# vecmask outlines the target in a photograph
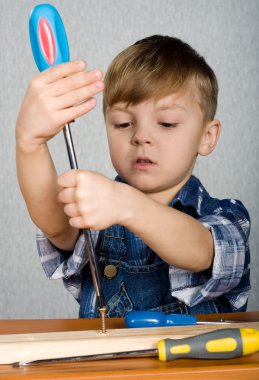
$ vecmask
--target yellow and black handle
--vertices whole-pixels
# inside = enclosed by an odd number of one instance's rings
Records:
[[[159,360],[164,361],[169,361],[180,358],[216,359],[225,359],[238,357],[250,354],[259,351],[259,330],[244,328],[230,328],[226,329],[221,329],[191,337],[180,339],[166,339],[158,341],[158,352]]]

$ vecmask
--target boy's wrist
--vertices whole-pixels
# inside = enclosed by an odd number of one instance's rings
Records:
[[[39,141],[33,141],[26,139],[24,139],[16,138],[16,147],[19,151],[23,153],[30,154],[36,153],[46,149],[47,147],[47,143],[37,142]]]
[[[127,228],[131,230],[135,228],[134,227],[140,218],[142,213],[143,213],[143,202],[145,202],[146,198],[146,196],[139,190],[129,185],[122,185],[127,187],[125,188],[127,189],[125,193],[126,197],[125,196],[126,201],[124,207],[124,212],[120,224]]]

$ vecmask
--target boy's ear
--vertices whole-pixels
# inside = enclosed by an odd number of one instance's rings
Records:
[[[199,155],[205,156],[209,154],[213,151],[217,144],[219,137],[221,128],[221,124],[219,120],[214,119],[207,124],[204,130],[199,147],[198,152]]]

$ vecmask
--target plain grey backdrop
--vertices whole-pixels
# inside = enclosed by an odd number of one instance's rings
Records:
[[[217,117],[222,121],[222,133],[217,149],[210,157],[198,158],[195,172],[213,196],[224,198],[234,197],[241,200],[249,210],[252,222],[252,229],[250,241],[252,262],[251,267],[252,290],[249,302],[249,310],[259,310],[259,244],[258,189],[258,107],[259,97],[258,93],[259,77],[258,71],[259,51],[259,0],[159,0],[68,0],[54,1],[50,3],[57,7],[65,25],[70,45],[71,59],[82,58],[88,62],[89,68],[99,67],[105,72],[112,58],[123,49],[137,40],[152,34],[166,34],[178,37],[189,43],[203,55],[216,72],[220,88]],[[1,157],[0,184],[1,188],[0,199],[1,204],[0,227],[0,318],[34,318],[77,317],[78,305],[63,287],[61,282],[47,280],[38,260],[35,241],[35,228],[30,220],[18,187],[15,163],[15,123],[19,107],[29,81],[37,72],[30,48],[28,32],[28,21],[32,8],[41,2],[28,0],[0,0],[1,10],[0,39],[1,47],[0,72],[1,80],[0,103],[0,153]],[[101,96],[98,96],[98,108],[72,125],[74,142],[80,167],[99,171],[111,177],[115,174],[110,162],[101,108]],[[62,135],[55,138],[50,145],[59,174],[70,168]]]

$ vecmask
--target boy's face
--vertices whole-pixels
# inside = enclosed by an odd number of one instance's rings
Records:
[[[106,111],[106,123],[109,146],[112,163],[117,173],[125,179],[128,184],[148,194],[154,199],[166,204],[172,199],[191,175],[204,134],[203,114],[199,105],[190,94],[174,94],[157,100],[151,99],[129,107],[124,103],[117,103]]]

